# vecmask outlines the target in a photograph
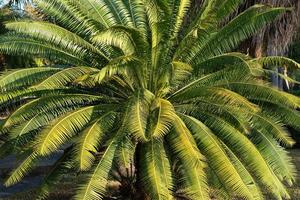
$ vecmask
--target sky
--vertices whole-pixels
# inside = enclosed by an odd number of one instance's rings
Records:
[[[6,4],[7,4],[9,0],[0,0],[0,7],[1,7]]]

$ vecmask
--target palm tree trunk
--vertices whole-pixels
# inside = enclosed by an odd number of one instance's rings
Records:
[[[241,9],[243,10],[253,5],[258,3],[265,4],[272,6],[292,7],[294,9],[290,12],[288,12],[279,18],[275,23],[271,24],[265,28],[257,35],[252,39],[252,44],[255,52],[253,56],[257,57],[266,56],[275,56],[273,55],[285,56],[287,55],[289,46],[293,41],[295,37],[300,25],[299,21],[300,13],[300,0],[248,0],[242,5]],[[274,86],[280,89],[286,89],[286,90],[290,88],[288,81],[281,79],[275,72],[271,77]],[[276,72],[283,73],[287,73],[287,69],[283,66],[278,66]]]

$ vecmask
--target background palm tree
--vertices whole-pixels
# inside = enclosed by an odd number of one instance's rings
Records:
[[[106,189],[111,183],[120,182],[118,190],[124,192],[123,175],[129,174],[136,187],[126,187],[137,193],[136,198],[145,199],[182,199],[209,200],[209,187],[222,191],[231,198],[235,196],[247,199],[264,199],[262,192],[263,187],[277,199],[289,198],[284,183],[293,184],[295,170],[288,155],[281,146],[290,147],[294,144],[283,124],[299,128],[300,116],[295,109],[300,107],[300,98],[272,88],[268,83],[268,75],[273,72],[270,68],[275,65],[284,65],[298,69],[299,64],[285,57],[263,57],[254,59],[247,55],[229,52],[287,10],[259,4],[251,7],[227,23],[223,21],[233,13],[240,4],[241,0],[206,0],[190,24],[182,25],[192,1],[152,0],[113,1],[105,0],[38,0],[35,5],[53,22],[25,20],[5,23],[10,32],[0,38],[0,52],[16,55],[30,55],[60,61],[61,66],[18,70],[3,75],[0,80],[0,105],[4,108],[21,103],[22,105],[9,116],[2,125],[1,137],[4,142],[0,150],[2,155],[17,154],[25,158],[5,182],[6,187],[18,183],[35,165],[40,159],[49,157],[60,148],[64,147],[64,153],[46,177],[40,189],[40,196],[45,197],[66,171],[76,171],[84,176],[74,199],[102,199],[108,194]]]
[[[299,24],[300,10],[300,2],[297,0],[247,0],[242,7],[243,10],[257,3],[262,3],[274,6],[281,6],[293,8],[290,13],[288,12],[277,19],[275,22],[261,30],[259,34],[254,37],[251,42],[252,49],[250,49],[250,52],[257,57],[262,56],[268,56],[277,55],[284,56],[288,55],[289,48],[296,37],[299,30],[300,22]],[[273,85],[274,85],[281,89],[289,90],[290,88],[288,82],[276,74],[273,74],[272,79]],[[277,71],[284,74],[287,74],[287,69],[280,65]]]

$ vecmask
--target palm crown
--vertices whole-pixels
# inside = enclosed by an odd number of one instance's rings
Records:
[[[285,8],[273,8],[262,5],[255,5],[228,22],[223,22],[237,7],[242,0],[206,0],[190,25],[183,23],[191,5],[191,0],[36,0],[36,5],[52,22],[38,21],[15,21],[6,23],[6,28],[12,31],[0,37],[0,51],[8,54],[29,55],[48,58],[64,64],[56,67],[31,68],[4,73],[0,80],[0,101],[2,108],[22,104],[3,122],[1,135],[4,142],[1,148],[1,154],[16,153],[26,157],[5,182],[6,187],[17,183],[31,170],[40,159],[50,156],[60,148],[64,148],[64,153],[46,177],[41,187],[41,194],[45,197],[64,172],[76,170],[87,176],[78,188],[75,199],[104,199],[109,181],[114,180],[113,171],[118,168],[127,169],[134,167],[135,179],[145,196],[151,199],[173,199],[180,195],[188,199],[209,200],[209,187],[216,188],[232,196],[238,196],[247,199],[264,199],[261,189],[265,189],[278,199],[290,198],[283,183],[293,184],[295,170],[287,154],[279,144],[290,147],[293,143],[283,124],[299,128],[300,115],[294,109],[300,106],[300,99],[269,86],[267,75],[272,73],[272,66],[282,65],[297,68],[298,64],[291,60],[281,57],[252,58],[240,53],[228,53],[243,41],[286,10]]]

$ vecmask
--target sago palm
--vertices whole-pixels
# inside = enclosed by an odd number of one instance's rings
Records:
[[[74,198],[80,200],[93,200],[106,198],[108,182],[115,181],[115,171],[134,169],[133,174],[138,193],[143,194],[141,198],[158,200],[182,198],[198,200],[208,200],[210,187],[225,192],[231,199],[235,196],[247,199],[264,199],[263,193],[272,193],[275,199],[290,198],[284,184],[293,184],[295,170],[288,155],[281,146],[291,147],[293,143],[284,125],[300,128],[300,116],[296,110],[300,105],[299,98],[273,88],[268,83],[268,76],[272,71],[272,66],[284,65],[295,68],[300,66],[293,61],[282,57],[273,57],[254,59],[239,53],[231,53],[239,44],[288,9],[256,5],[245,11],[228,23],[222,23],[240,4],[242,0],[206,0],[191,24],[182,24],[190,7],[190,0],[38,0],[35,4],[52,23],[44,21],[20,21],[6,22],[6,28],[12,31],[0,38],[0,51],[7,54],[28,55],[50,59],[63,64],[57,67],[31,68],[4,73],[0,80],[1,95],[0,100],[2,108],[20,105],[5,121],[2,127],[2,155],[15,154],[26,157],[5,182],[6,187],[18,183],[40,160],[48,157],[60,149],[64,149],[64,153],[46,177],[39,190],[44,198],[66,172],[77,172],[83,175]]]

